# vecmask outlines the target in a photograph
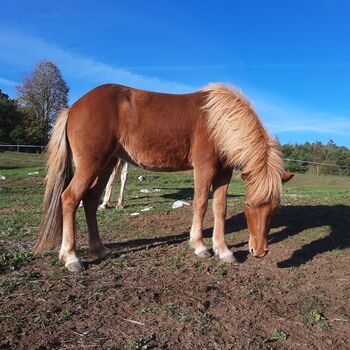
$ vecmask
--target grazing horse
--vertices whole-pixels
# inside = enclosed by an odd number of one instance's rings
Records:
[[[114,168],[106,186],[105,194],[102,202],[99,207],[100,210],[111,208],[110,199],[111,201],[112,191],[114,186],[118,175],[120,174],[121,182],[119,196],[117,202],[116,209],[124,209],[124,191],[128,176],[128,163],[120,159]]]
[[[207,207],[209,188],[213,187],[213,208],[214,214],[213,251],[224,261],[234,261],[233,254],[227,247],[224,236],[224,224],[226,212],[226,196],[233,169],[238,168],[242,170],[242,177],[246,182],[246,193],[244,207],[249,233],[249,250],[255,257],[263,257],[267,250],[267,239],[271,218],[280,201],[282,182],[290,179],[293,175],[284,171],[280,150],[276,141],[270,138],[249,101],[239,92],[230,86],[222,84],[211,84],[199,91],[187,94],[168,94],[156,93],[108,83],[93,89],[60,114],[56,122],[48,148],[48,170],[44,203],[44,214],[40,225],[38,239],[33,250],[35,254],[47,250],[57,243],[61,243],[59,258],[64,261],[67,269],[73,272],[81,271],[83,267],[76,253],[75,214],[81,198],[84,205],[88,228],[89,247],[91,252],[101,259],[112,253],[102,242],[98,230],[96,212],[100,196],[119,158],[144,169],[159,171],[176,171],[194,169],[194,180],[195,184],[193,221],[190,233],[190,244],[198,256],[205,257],[209,255],[202,233],[203,220]],[[76,166],[73,174],[72,162]]]

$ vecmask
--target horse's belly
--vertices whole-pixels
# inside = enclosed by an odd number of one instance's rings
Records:
[[[129,159],[125,159],[135,165],[143,168],[148,170],[159,171],[174,171],[187,170],[192,169],[192,165],[189,156],[189,151],[184,147],[179,148],[177,147],[166,145],[161,145],[154,147],[146,147],[143,145],[139,147],[136,147],[125,145],[123,146]]]

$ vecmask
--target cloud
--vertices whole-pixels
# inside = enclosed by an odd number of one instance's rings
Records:
[[[30,71],[36,63],[44,59],[48,59],[53,61],[59,66],[67,80],[77,81],[75,80],[87,81],[91,84],[95,85],[110,82],[133,86],[144,89],[175,93],[183,93],[193,91],[193,87],[178,82],[162,80],[156,77],[151,77],[132,72],[129,70],[106,64],[85,56],[71,52],[53,43],[40,39],[12,32],[6,32],[2,31],[0,34],[0,46],[2,49],[0,52],[0,62],[21,70]]]
[[[0,77],[0,85],[11,87],[16,87],[14,86],[18,85],[18,82],[6,79],[2,77]]]
[[[289,132],[304,132],[306,131],[315,132],[327,135],[333,134],[344,135],[350,135],[350,116],[340,116],[335,114],[320,112],[307,107],[297,106],[289,102],[278,100],[275,98],[273,102],[264,96],[258,96],[255,92],[253,100],[255,108],[270,131],[274,133]]]

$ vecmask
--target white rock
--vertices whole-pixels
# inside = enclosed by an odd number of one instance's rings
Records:
[[[28,175],[37,175],[40,173],[38,172],[30,172],[32,173],[28,173]]]
[[[162,190],[158,189],[141,189],[140,192],[143,193],[152,193],[159,192]]]
[[[145,179],[145,177],[143,176],[139,176],[138,179],[140,182],[144,181]]]
[[[139,211],[144,212],[149,211],[153,208],[151,207],[146,207],[142,209]]]
[[[0,175],[0,180],[5,180],[7,178],[4,176]]]
[[[187,202],[180,200],[176,201],[175,201],[172,206],[173,209],[175,209],[185,206],[190,206],[191,204]]]
[[[141,214],[138,212],[133,212],[135,213],[131,213],[130,216],[137,216]]]

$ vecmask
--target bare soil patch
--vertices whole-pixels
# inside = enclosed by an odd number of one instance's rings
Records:
[[[305,206],[301,204],[281,208],[273,222],[270,240],[270,254],[261,260],[248,255],[246,224],[242,213],[230,211],[227,222],[227,238],[238,262],[232,265],[223,264],[215,257],[204,260],[197,258],[189,248],[187,240],[192,212],[187,208],[161,213],[148,213],[138,217],[124,216],[125,224],[133,228],[121,238],[104,228],[104,237],[115,253],[115,257],[107,261],[97,261],[88,255],[83,243],[81,251],[87,270],[79,275],[69,274],[57,260],[56,254],[25,258],[8,256],[9,263],[4,265],[0,277],[1,288],[0,343],[2,349],[191,349],[350,349],[350,295],[349,246],[350,208],[345,205],[326,206],[322,205]],[[212,215],[208,212],[205,233],[208,238],[211,234]],[[18,250],[15,243],[7,246],[5,251]],[[33,244],[33,237],[27,237],[27,244]],[[12,259],[17,259],[18,263],[12,264]]]

